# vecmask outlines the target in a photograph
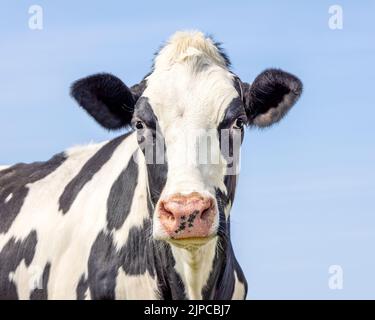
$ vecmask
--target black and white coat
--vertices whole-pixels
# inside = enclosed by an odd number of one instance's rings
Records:
[[[229,160],[237,159],[239,155],[232,145],[235,138],[243,140],[244,130],[240,124],[262,127],[269,126],[281,119],[298,98],[302,90],[301,82],[292,75],[279,70],[267,70],[256,78],[252,85],[243,82],[230,71],[228,59],[216,43],[199,32],[177,32],[156,56],[152,72],[139,84],[129,89],[117,78],[108,74],[100,74],[79,80],[72,87],[72,95],[83,108],[103,126],[110,129],[119,129],[131,125],[133,129],[111,141],[72,148],[46,161],[0,168],[0,299],[245,299],[247,290],[246,280],[234,254],[230,239],[230,211],[233,201],[238,174],[228,174]],[[199,192],[214,197],[217,212],[210,237],[201,242],[170,239],[162,229],[156,213],[161,198],[176,193]],[[195,147],[187,149],[186,136],[198,138],[210,131],[212,150],[221,161],[213,165],[183,162],[180,157],[195,158]],[[155,151],[157,135],[162,138],[163,163],[154,163],[146,160],[147,146]],[[220,130],[229,131],[229,152],[222,152]]]

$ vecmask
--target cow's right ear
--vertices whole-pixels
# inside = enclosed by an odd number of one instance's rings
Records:
[[[71,87],[71,95],[78,103],[85,110],[102,126],[111,130],[123,128],[130,124],[137,97],[131,91],[119,78],[107,73],[100,73],[83,78],[73,83]]]

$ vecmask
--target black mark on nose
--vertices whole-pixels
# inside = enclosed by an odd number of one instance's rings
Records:
[[[186,222],[184,221],[183,220],[180,224],[178,229],[174,231],[176,232],[174,233],[177,233],[185,229],[186,227]]]
[[[193,227],[193,223],[197,216],[198,216],[199,212],[200,211],[196,210],[194,212],[190,214],[187,220],[188,224],[188,227]]]

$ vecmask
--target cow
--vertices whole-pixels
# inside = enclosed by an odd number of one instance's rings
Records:
[[[251,84],[242,81],[231,69],[229,59],[218,42],[198,31],[180,31],[173,35],[155,56],[151,72],[139,83],[129,88],[116,76],[106,73],[95,74],[76,81],[71,87],[71,95],[83,109],[103,127],[110,130],[123,130],[122,134],[110,141],[73,147],[44,162],[22,163],[0,169],[0,299],[245,299],[247,294],[247,282],[235,256],[230,238],[230,212],[234,199],[239,171],[240,146],[247,126],[265,128],[279,121],[294,104],[302,93],[302,83],[296,76],[278,69],[268,69],[258,75]]]

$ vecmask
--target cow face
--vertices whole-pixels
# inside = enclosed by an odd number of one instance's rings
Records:
[[[153,71],[139,84],[130,89],[117,78],[108,74],[99,74],[77,81],[72,88],[72,94],[79,104],[103,126],[109,129],[116,129],[131,125],[137,133],[139,146],[143,153],[147,164],[149,193],[154,208],[153,219],[153,235],[155,239],[168,240],[175,244],[192,243],[201,244],[218,235],[224,235],[228,232],[227,223],[230,209],[233,201],[239,166],[240,145],[243,139],[245,126],[267,127],[280,120],[297,100],[302,90],[302,83],[294,76],[281,70],[269,69],[260,74],[251,85],[243,82],[229,70],[229,63],[227,58],[213,41],[199,33],[177,33],[167,44],[155,58]]]

